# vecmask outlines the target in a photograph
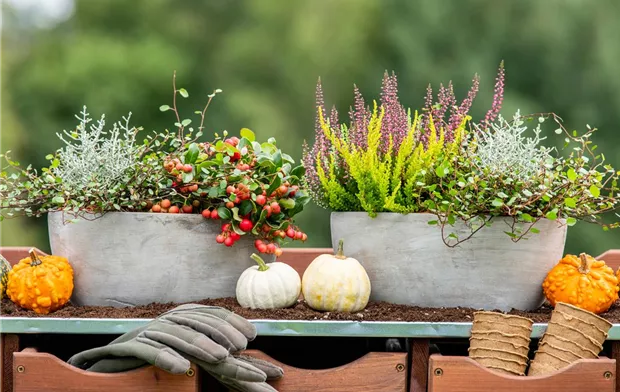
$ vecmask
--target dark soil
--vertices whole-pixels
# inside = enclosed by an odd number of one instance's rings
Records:
[[[426,308],[402,305],[398,305],[382,302],[370,302],[364,311],[352,314],[319,312],[311,309],[301,300],[292,308],[271,310],[253,310],[240,307],[235,298],[227,298],[207,299],[195,302],[200,304],[224,307],[248,319],[312,320],[386,321],[457,322],[471,322],[476,309],[466,308]],[[162,304],[157,303],[125,308],[82,306],[75,306],[70,303],[61,309],[48,315],[39,315],[31,311],[21,309],[9,300],[5,299],[1,302],[0,317],[42,317],[65,318],[152,318],[179,305],[174,303]],[[545,322],[549,320],[552,308],[546,305],[533,312],[524,312],[514,310],[508,313],[530,318],[535,322]],[[614,323],[620,323],[620,302],[612,306],[610,310],[600,316]]]

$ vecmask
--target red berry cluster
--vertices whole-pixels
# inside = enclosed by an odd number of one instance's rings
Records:
[[[255,242],[255,246],[257,250],[261,253],[274,254],[278,257],[282,255],[283,251],[279,246],[279,245],[273,242],[266,242],[258,238]]]
[[[233,246],[235,242],[239,240],[242,237],[234,231],[229,223],[227,223],[222,225],[222,233],[216,237],[216,242],[221,243],[229,247]]]
[[[197,201],[191,204],[187,204],[180,207],[176,204],[174,204],[168,199],[164,199],[159,202],[152,205],[149,210],[150,212],[159,213],[192,213],[195,207],[199,207],[199,201],[197,205],[196,203]]]

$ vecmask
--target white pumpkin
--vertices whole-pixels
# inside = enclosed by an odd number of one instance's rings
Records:
[[[303,274],[302,283],[302,291],[305,301],[311,308],[321,311],[357,312],[365,308],[369,300],[371,289],[371,283],[366,271],[356,259],[344,256],[343,249],[343,240],[340,240],[337,255],[323,254],[313,260]]]
[[[297,300],[301,291],[301,280],[298,273],[289,265],[281,262],[275,262],[266,264],[257,254],[252,254],[251,258],[257,262],[257,265],[246,269],[240,276],[237,282],[236,289],[236,299],[242,307],[254,309],[268,309],[285,308],[294,304]]]

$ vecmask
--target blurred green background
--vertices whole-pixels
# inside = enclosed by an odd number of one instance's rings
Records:
[[[74,116],[85,104],[96,119],[104,112],[110,124],[131,110],[134,124],[151,131],[172,126],[171,113],[160,113],[158,106],[170,103],[172,72],[177,71],[178,87],[187,87],[191,98],[182,102],[188,115],[201,106],[216,87],[223,90],[208,111],[208,134],[226,129],[233,133],[248,126],[261,138],[276,137],[281,147],[299,161],[304,138],[312,142],[314,130],[314,91],[318,76],[322,79],[328,105],[335,104],[344,118],[352,101],[352,87],[355,82],[367,99],[378,98],[383,70],[397,72],[402,103],[414,109],[422,106],[426,85],[453,80],[458,100],[463,98],[475,72],[481,75],[481,88],[471,113],[479,119],[490,106],[497,65],[504,58],[507,77],[506,98],[502,113],[509,118],[518,107],[523,113],[553,111],[562,116],[568,128],[583,130],[587,123],[600,129],[595,135],[599,149],[615,167],[620,167],[620,134],[616,126],[620,119],[620,44],[620,2],[616,0],[529,0],[507,1],[485,0],[183,0],[4,0],[2,7],[2,60],[1,151],[12,150],[20,162],[40,167],[46,164],[44,156],[61,146],[55,133],[76,126]],[[603,232],[598,226],[581,223],[570,229],[566,251],[596,254],[619,246],[620,231]],[[49,251],[45,219],[19,219],[2,223],[1,245],[34,245]],[[297,220],[310,237],[305,246],[329,246],[329,212],[311,205]]]

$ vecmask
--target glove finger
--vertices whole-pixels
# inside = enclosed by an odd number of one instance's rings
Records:
[[[278,392],[275,388],[265,382],[253,382],[241,381],[222,376],[223,377],[216,377],[217,380],[225,386],[234,391],[245,392]]]
[[[110,357],[132,357],[141,359],[148,363],[174,374],[183,374],[190,368],[191,363],[180,355],[167,347],[158,347],[145,343],[137,341],[109,345],[85,351],[69,359],[69,363],[78,367],[82,367],[87,364],[93,362],[103,359],[110,359]]]
[[[282,368],[273,364],[270,362],[260,359],[245,355],[235,355],[234,357],[239,360],[247,363],[252,365],[261,370],[267,375],[267,380],[273,380],[283,378],[284,372]]]
[[[150,331],[146,330],[136,338],[140,341],[144,338],[157,342],[173,349],[192,356],[202,361],[209,363],[216,363],[221,361],[227,357],[229,353],[225,348],[219,345],[209,338],[204,335],[198,335],[191,339],[185,339],[177,334],[173,334],[160,331]]]
[[[243,350],[247,347],[248,340],[243,334],[228,323],[214,316],[206,314],[180,313],[179,314],[166,316],[165,319],[180,325],[184,325],[189,327],[212,338],[214,341],[223,346],[230,352],[235,352]]]
[[[132,357],[118,357],[120,358],[108,359],[103,359],[96,362],[93,365],[86,369],[88,371],[100,373],[118,373],[133,370],[149,364],[145,361],[141,359]]]
[[[164,313],[164,315],[169,314],[172,312],[186,312],[206,314],[217,317],[227,322],[244,335],[247,339],[252,340],[255,338],[257,333],[254,325],[244,318],[224,308],[212,306],[193,304],[185,304],[179,306],[171,311]]]
[[[214,364],[203,363],[199,365],[205,369],[205,370],[218,375],[236,379],[237,380],[252,382],[262,382],[267,380],[267,376],[265,372],[258,368],[246,362],[237,359],[229,355],[224,361]]]

